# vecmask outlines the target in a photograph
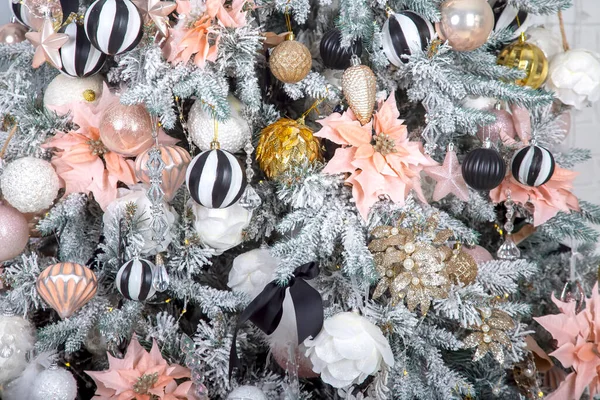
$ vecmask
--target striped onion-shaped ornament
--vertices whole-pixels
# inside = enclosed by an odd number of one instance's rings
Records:
[[[392,13],[384,25],[382,32],[382,40],[383,50],[390,62],[394,65],[399,67],[409,61],[401,56],[405,55],[409,56],[416,52],[425,51],[435,34],[434,26],[428,21],[418,14],[411,11],[404,11],[397,13]]]
[[[136,47],[141,40],[143,33],[143,22],[139,11],[135,5],[129,0],[96,0],[87,10],[85,15],[84,24],[86,34],[93,46],[105,54],[112,55],[120,54],[131,50]]]
[[[57,311],[60,317],[64,319],[69,317],[89,301],[96,294],[98,285],[96,276],[92,270],[84,266],[74,263],[66,262],[49,266],[38,276],[36,284],[37,292],[53,309]]]
[[[119,292],[127,299],[138,301],[144,301],[154,295],[156,290],[153,285],[153,276],[155,265],[148,260],[137,257],[126,262],[119,270],[115,280],[115,284]]]
[[[555,161],[553,155],[546,148],[535,145],[531,145],[516,152],[513,157],[511,163],[511,171],[514,178],[519,182],[524,185],[535,187],[540,186],[549,181],[554,173],[555,167]]]
[[[230,206],[237,202],[243,194],[247,184],[245,172],[240,163],[234,155],[227,151],[216,148],[201,153],[193,159],[187,169],[186,178],[186,184],[193,200],[197,203],[208,208],[225,208]]]
[[[158,146],[164,165],[161,175],[161,181],[160,185],[164,193],[164,196],[167,201],[171,201],[186,178],[186,174],[187,168],[191,161],[191,157],[187,150],[181,147],[174,145],[159,144]],[[148,167],[149,154],[152,147],[137,156],[135,163],[135,173],[137,178],[146,184],[150,184],[150,175]]]
[[[92,45],[86,35],[84,26],[76,22],[72,22],[60,30],[69,36],[69,40],[59,49],[62,65],[60,71],[66,75],[73,77],[87,77],[98,73],[104,64],[106,59],[106,55]]]
[[[519,9],[507,3],[507,0],[489,0],[494,16],[494,32],[498,32],[509,27],[514,32],[511,38],[515,39],[519,37],[521,33],[526,31],[531,24],[531,19],[527,11]]]

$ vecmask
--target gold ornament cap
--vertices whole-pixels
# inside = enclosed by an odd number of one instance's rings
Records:
[[[350,107],[361,124],[364,125],[370,121],[372,117],[376,100],[376,77],[372,70],[367,66],[360,64],[360,60],[355,54],[351,59],[351,66],[344,73],[342,77],[342,91]]]

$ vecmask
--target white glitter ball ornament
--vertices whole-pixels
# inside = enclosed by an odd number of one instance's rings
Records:
[[[50,367],[50,368],[40,373],[34,382],[30,395],[30,400],[74,400],[77,396],[77,383],[71,372],[70,372],[63,368],[56,368]]]
[[[246,385],[239,387],[235,389],[228,395],[227,400],[267,400],[266,396],[262,390],[254,386]]]
[[[582,49],[575,49],[557,55],[551,60],[546,84],[549,89],[555,92],[557,98],[565,104],[573,106],[577,109],[581,109],[600,99],[600,57],[597,53]]]
[[[103,88],[103,81],[102,76],[96,75],[85,78],[75,78],[60,74],[53,79],[47,87],[44,93],[43,103],[46,108],[51,108],[77,102],[82,102],[96,104],[99,100],[102,94]]]
[[[233,264],[229,274],[228,286],[235,292],[241,292],[247,294],[250,299],[254,299],[264,288],[267,284],[273,280],[273,273],[277,266],[278,260],[270,255],[269,249],[263,248],[258,248],[238,255],[233,261]]]
[[[227,121],[219,121],[217,125],[218,131],[218,139],[221,149],[234,153],[240,151],[247,142],[250,135],[249,125],[246,121],[240,114],[243,105],[239,100],[232,96],[228,96],[228,102],[230,106],[231,116]],[[203,110],[201,101],[196,101],[190,111],[188,119],[188,128],[193,142],[202,150],[206,150],[210,149],[210,145],[213,140],[215,127],[215,122],[213,116]]]
[[[29,321],[19,316],[0,315],[0,385],[4,385],[11,380],[20,376],[27,366],[26,354],[33,348],[34,342],[33,329]]]
[[[55,199],[60,188],[59,178],[51,164],[44,160],[33,157],[23,157],[8,164],[5,168],[0,178],[0,189],[6,201],[15,208],[23,213],[34,213],[42,211],[50,207]]]
[[[304,343],[308,349],[306,353],[313,365],[313,371],[320,373],[323,381],[337,388],[342,388],[350,385],[362,383],[367,377],[379,371],[383,362],[391,367],[394,363],[393,353],[387,340],[378,327],[365,318],[356,313],[350,312],[342,312],[331,317],[324,321],[323,329],[314,340],[306,339]]]

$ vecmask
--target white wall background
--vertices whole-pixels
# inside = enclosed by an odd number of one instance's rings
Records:
[[[593,159],[577,167],[580,174],[577,179],[575,192],[579,198],[600,204],[600,101],[592,108],[577,112],[573,111],[573,126],[570,134],[565,144],[570,147],[587,148],[592,150]],[[582,47],[600,52],[600,0],[574,0],[574,7],[567,11],[564,16],[569,42],[572,48]],[[9,0],[0,0],[0,24],[9,22],[11,15],[9,8]],[[557,18],[553,17],[538,20],[540,23],[544,23],[558,32]]]

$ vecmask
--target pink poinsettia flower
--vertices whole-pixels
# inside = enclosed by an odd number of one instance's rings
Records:
[[[537,187],[532,187],[521,184],[513,177],[510,170],[501,184],[490,192],[490,196],[491,200],[497,203],[507,200],[507,191],[509,190],[513,200],[525,204],[529,201],[534,205],[534,226],[538,226],[544,223],[553,217],[560,211],[567,212],[576,211],[580,210],[579,203],[577,197],[571,193],[573,186],[573,182],[577,174],[576,172],[561,168],[557,166],[551,179],[546,183]]]
[[[422,193],[420,183],[420,172],[426,167],[438,164],[423,152],[422,143],[409,141],[407,128],[399,118],[398,112],[393,91],[386,101],[381,104],[372,121],[362,126],[350,109],[342,114],[336,113],[317,121],[324,127],[314,135],[330,140],[343,146],[336,150],[334,157],[330,160],[323,172],[330,174],[351,173],[351,175],[345,180],[353,186],[353,195],[359,211],[366,221],[371,205],[378,201],[380,195],[388,195],[393,202],[403,204],[410,191],[414,190],[419,198],[424,202],[426,201]]]
[[[134,337],[130,343],[123,359],[116,358],[107,353],[109,364],[108,371],[85,371],[85,373],[92,377],[97,387],[94,399],[107,400],[151,400],[157,398],[163,400],[180,400],[184,399],[199,400],[195,395],[195,388],[191,380],[177,385],[176,379],[190,378],[190,370],[177,364],[169,364],[163,358],[155,340],[151,349],[148,353]]]
[[[579,400],[586,388],[589,387],[591,398],[600,392],[600,295],[598,291],[598,282],[592,290],[592,296],[586,300],[586,309],[576,314],[576,302],[563,302],[557,299],[552,294],[552,300],[559,308],[562,314],[542,316],[534,319],[551,334],[556,341],[558,349],[549,355],[558,359],[565,368],[573,368],[574,372],[570,373],[557,389],[546,398],[550,400]]]

